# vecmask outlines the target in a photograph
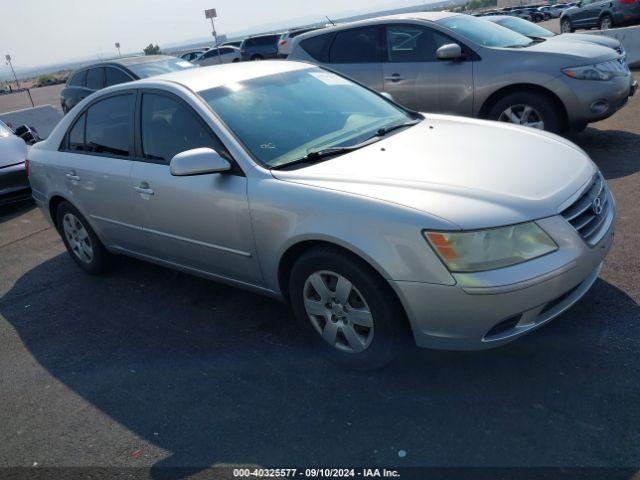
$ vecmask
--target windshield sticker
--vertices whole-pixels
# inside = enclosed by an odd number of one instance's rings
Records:
[[[310,74],[327,85],[349,85],[349,81],[344,78],[334,74],[327,72],[314,72]]]

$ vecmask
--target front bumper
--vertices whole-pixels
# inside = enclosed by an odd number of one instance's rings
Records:
[[[26,171],[24,162],[0,168],[0,206],[22,201],[31,197],[31,190]]]
[[[631,75],[619,77],[606,81],[596,81],[572,79],[563,75],[547,86],[559,95],[565,105],[570,125],[582,125],[602,120],[611,116],[625,105],[630,97],[634,94],[637,88],[637,83]]]
[[[454,274],[457,284],[452,286],[400,281],[392,283],[404,306],[410,321],[416,343],[419,347],[454,350],[480,350],[500,346],[540,327],[564,312],[584,296],[597,279],[605,258],[613,243],[615,224],[615,210],[601,240],[593,247],[589,246],[562,216],[551,217],[536,222],[554,238],[559,247],[556,252],[522,264],[489,272],[470,274]]]

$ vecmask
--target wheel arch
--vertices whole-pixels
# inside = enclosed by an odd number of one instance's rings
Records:
[[[484,102],[479,112],[479,117],[484,119],[488,118],[489,113],[491,109],[499,99],[507,95],[518,92],[530,92],[544,95],[551,99],[559,110],[561,114],[562,125],[565,130],[569,128],[568,112],[564,103],[554,92],[540,85],[527,83],[517,83],[500,88],[491,94]]]
[[[53,224],[58,231],[59,227],[57,223],[57,211],[60,204],[65,201],[71,203],[67,199],[60,195],[56,194],[49,199],[48,206],[48,210]]]

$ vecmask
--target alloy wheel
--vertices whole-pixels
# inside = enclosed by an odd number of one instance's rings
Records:
[[[603,30],[609,29],[612,28],[612,22],[610,17],[606,16],[604,17],[603,17],[600,23],[600,29]]]
[[[561,22],[561,32],[564,33],[570,33],[571,31],[571,23],[568,21],[565,21]]]
[[[544,130],[544,122],[539,112],[529,105],[519,104],[521,105],[513,105],[504,110],[499,116],[498,121],[510,123],[529,127]]]
[[[374,330],[374,323],[371,311],[364,297],[352,283],[342,275],[329,271],[318,271],[308,276],[303,289],[304,304],[307,315],[314,328],[329,345],[341,351],[349,353],[358,353],[367,349],[373,340]]]
[[[63,230],[68,243],[73,253],[83,262],[88,264],[92,262],[94,254],[92,242],[86,229],[80,220],[73,213],[66,213],[63,218]]]

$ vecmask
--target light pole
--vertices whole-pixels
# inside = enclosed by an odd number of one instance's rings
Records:
[[[10,67],[14,77],[16,83],[17,89],[18,90],[20,89],[20,85],[16,74],[11,61],[11,56],[8,54],[6,54],[5,57],[7,63]],[[29,96],[32,107],[35,107],[33,100],[30,93],[29,89],[27,89],[28,96]]]
[[[221,65],[222,63],[220,48],[218,46],[218,41],[213,18],[217,18],[217,12],[215,8],[211,9],[209,9],[205,10],[205,18],[209,19],[211,20],[212,30],[212,34],[214,38],[218,54],[219,62]]]
[[[115,42],[115,47],[116,47],[118,51],[119,57],[121,57],[120,44],[119,42]]]

